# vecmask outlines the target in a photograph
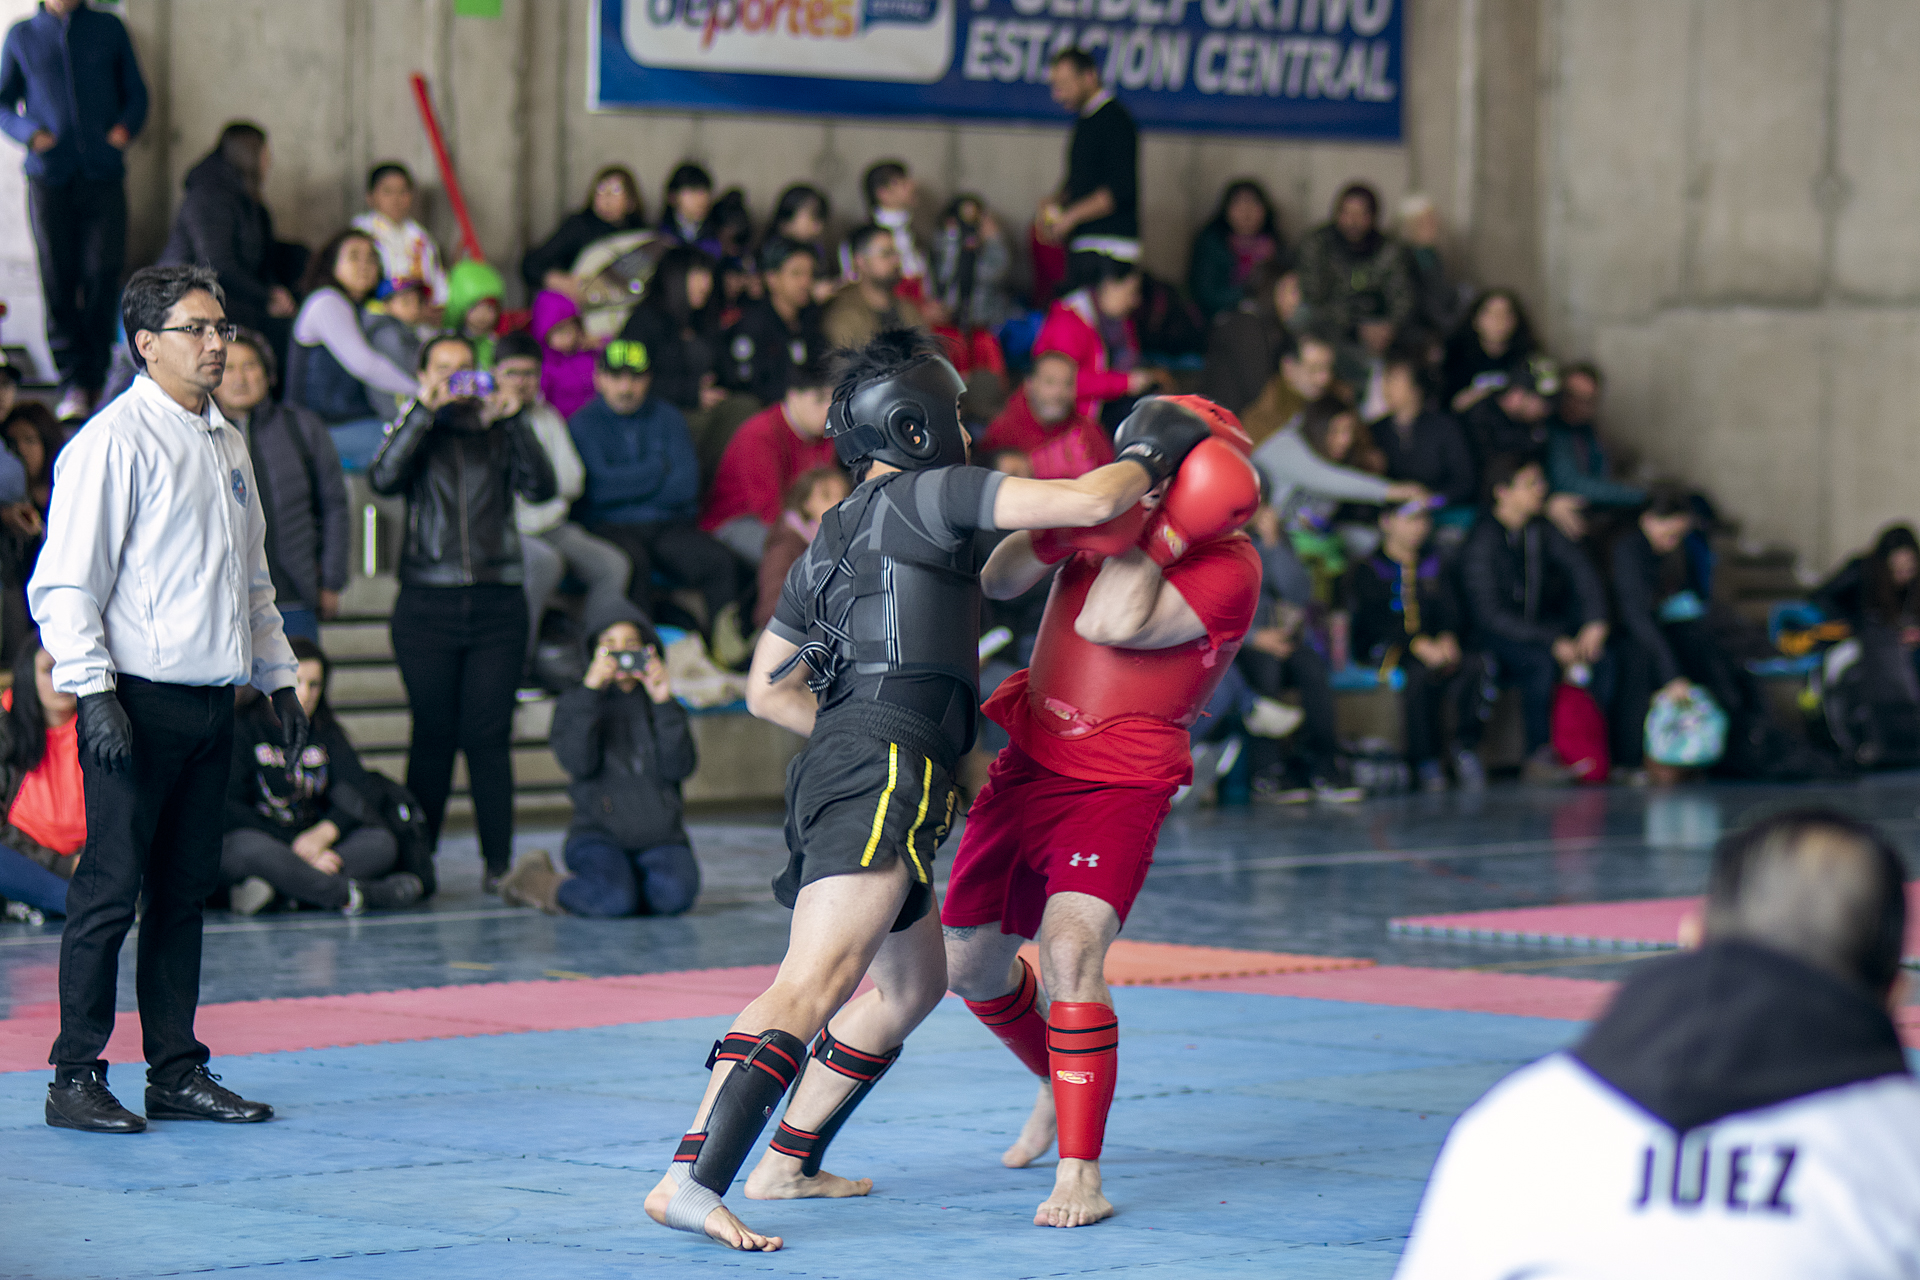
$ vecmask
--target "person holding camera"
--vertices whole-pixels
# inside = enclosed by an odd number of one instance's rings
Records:
[[[697,758],[686,709],[673,698],[659,639],[648,619],[630,602],[619,600],[589,610],[587,623],[594,648],[584,681],[559,698],[549,736],[554,754],[569,774],[574,815],[563,853],[567,873],[558,872],[544,850],[525,855],[499,886],[503,901],[537,908],[547,913],[606,918],[636,915],[677,915],[690,908],[700,889],[700,874],[683,822],[682,781],[696,769]]]
[[[512,843],[513,781],[510,749],[515,687],[523,665],[528,627],[522,551],[514,516],[516,495],[538,504],[558,492],[553,467],[524,415],[516,385],[496,388],[490,375],[476,372],[474,349],[464,337],[443,334],[428,341],[420,352],[420,398],[408,407],[369,466],[369,481],[374,492],[408,499],[407,531],[398,568],[400,590],[391,621],[392,642],[412,711],[406,786],[417,798],[436,842],[444,818],[456,751],[465,752],[488,892],[508,869]]]

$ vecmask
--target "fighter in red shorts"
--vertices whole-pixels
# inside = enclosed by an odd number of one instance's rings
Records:
[[[1036,1210],[1035,1224],[1069,1228],[1099,1221],[1114,1212],[1101,1190],[1098,1161],[1116,1080],[1118,1024],[1103,974],[1104,958],[1148,872],[1158,831],[1176,790],[1192,778],[1188,732],[1238,650],[1254,615],[1261,578],[1258,554],[1240,529],[1258,504],[1258,482],[1248,457],[1252,445],[1232,414],[1197,396],[1146,400],[1120,429],[1118,444],[1158,414],[1198,415],[1212,430],[1169,479],[1129,512],[1098,528],[1013,534],[996,549],[980,579],[987,596],[1007,599],[1032,588],[1059,562],[1029,669],[1006,680],[983,709],[1011,735],[968,815],[942,912],[951,987],[1043,1082],[1031,1118],[1002,1163],[1023,1168],[1052,1145],[1057,1124],[1060,1158],[1054,1191]],[[1040,980],[1017,951],[1023,939],[1039,938]]]

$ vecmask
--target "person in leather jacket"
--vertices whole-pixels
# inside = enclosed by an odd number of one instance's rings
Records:
[[[466,754],[488,892],[507,869],[511,855],[513,782],[510,750],[514,692],[523,665],[528,625],[521,546],[514,518],[514,496],[545,502],[558,491],[554,471],[511,391],[504,387],[486,399],[454,398],[448,387],[453,374],[474,369],[474,352],[464,338],[450,335],[431,339],[420,351],[421,394],[389,431],[368,472],[374,492],[407,499],[406,529],[398,570],[401,587],[391,620],[392,644],[413,712],[406,785],[419,800],[436,841],[450,791],[455,751]]]

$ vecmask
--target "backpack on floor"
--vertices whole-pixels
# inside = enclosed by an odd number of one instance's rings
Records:
[[[1579,783],[1595,785],[1606,782],[1610,772],[1607,725],[1599,706],[1588,689],[1564,682],[1556,686],[1551,713],[1551,741],[1557,755]]]
[[[1645,718],[1644,747],[1647,757],[1663,765],[1686,768],[1712,766],[1720,761],[1727,747],[1728,717],[1704,687],[1692,686],[1686,694],[1675,696],[1663,691],[1656,695]]]
[[[370,768],[365,775],[366,798],[376,811],[380,820],[395,836],[398,846],[398,855],[394,872],[410,872],[420,879],[423,889],[422,900],[436,893],[437,883],[433,859],[433,842],[424,814],[418,801],[406,787]]]

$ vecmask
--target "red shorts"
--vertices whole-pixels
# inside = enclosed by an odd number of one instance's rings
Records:
[[[1124,922],[1150,868],[1154,846],[1176,788],[1167,783],[1125,784],[1085,781],[1060,775],[1033,760],[1016,745],[1001,751],[968,814],[942,909],[942,924],[956,928],[1000,921],[1002,932],[1033,939],[1038,933],[1048,897],[1059,892],[1086,893],[1109,903]]]

